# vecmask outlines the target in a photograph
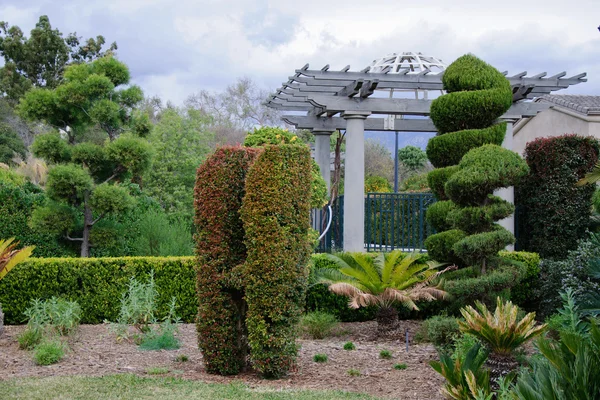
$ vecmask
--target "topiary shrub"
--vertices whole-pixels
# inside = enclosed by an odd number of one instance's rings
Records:
[[[599,143],[595,138],[572,135],[537,139],[527,144],[525,151],[525,158],[531,170],[521,184],[516,187],[516,201],[520,210],[518,222],[519,226],[519,245],[520,249],[539,253],[542,258],[553,258],[558,259],[566,257],[569,250],[576,250],[578,240],[584,237],[588,226],[591,209],[590,205],[595,186],[591,184],[576,186],[577,181],[593,168],[598,159]]]
[[[225,375],[238,373],[245,367],[247,348],[244,320],[246,305],[240,275],[237,271],[246,259],[246,252],[244,227],[239,212],[245,192],[245,179],[248,170],[260,151],[259,149],[240,147],[221,147],[198,168],[195,195],[196,224],[197,230],[196,236],[198,260],[197,279],[197,287],[199,303],[197,328],[199,346],[202,351],[206,370],[211,373],[217,373]]]
[[[393,192],[393,188],[387,179],[383,177],[374,175],[366,178],[364,188],[365,193],[388,193]]]
[[[310,244],[308,237],[311,188],[311,159],[308,147],[291,145],[266,146],[249,171],[246,180],[246,192],[240,212],[246,235],[247,258],[244,268],[246,300],[248,304],[246,321],[251,364],[264,377],[279,377],[286,374],[294,363],[297,352],[295,341],[296,331],[305,297],[308,261],[310,253]]]
[[[428,238],[425,244],[432,257],[442,261],[455,261],[458,257],[465,265],[479,264],[484,272],[489,259],[497,255],[498,251],[514,242],[514,236],[493,221],[509,216],[514,210],[509,203],[491,195],[497,189],[514,185],[528,172],[527,164],[515,153],[500,147],[506,131],[506,124],[494,122],[512,105],[512,90],[509,82],[499,71],[472,55],[464,55],[450,65],[442,78],[447,94],[435,99],[431,106],[431,118],[438,130],[438,135],[430,140],[427,147],[428,158],[437,169],[430,173],[429,183],[438,200],[451,200],[455,207],[445,204],[435,207],[428,212],[428,219],[439,233]]]

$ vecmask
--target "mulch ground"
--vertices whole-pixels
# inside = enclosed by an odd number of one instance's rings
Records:
[[[197,347],[196,333],[194,324],[182,324],[178,334],[182,347],[173,351],[142,351],[132,342],[116,342],[114,334],[109,332],[106,325],[83,325],[69,340],[70,351],[60,363],[49,366],[36,366],[29,351],[19,350],[16,338],[24,326],[7,326],[0,340],[0,380],[23,377],[66,376],[70,375],[99,376],[123,373],[130,373],[144,376],[151,367],[169,368],[169,375],[188,379],[220,383],[242,382],[252,387],[265,386],[288,389],[293,388],[342,390],[365,393],[379,397],[402,399],[443,399],[439,392],[444,380],[428,365],[429,361],[437,358],[437,353],[431,344],[411,344],[406,353],[404,329],[409,328],[409,337],[413,337],[420,324],[415,321],[402,321],[401,331],[379,338],[375,337],[376,322],[350,323],[341,324],[339,336],[320,340],[301,339],[297,369],[283,379],[266,381],[252,372],[247,372],[234,377],[225,377],[207,374],[204,369],[201,354]],[[327,354],[327,363],[315,363],[312,357],[318,353]],[[390,350],[394,356],[390,359],[380,359],[379,354],[382,349]],[[357,346],[355,351],[343,351],[343,343],[351,341]],[[354,378],[347,373],[351,369],[359,370],[361,375]],[[188,362],[176,362],[177,355],[189,356]],[[395,370],[393,366],[400,363],[407,364],[406,370]]]

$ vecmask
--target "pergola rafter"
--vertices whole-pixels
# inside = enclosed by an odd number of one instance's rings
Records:
[[[425,67],[422,54],[404,53],[395,65],[376,65],[373,71],[368,67],[360,71],[350,71],[350,65],[339,71],[331,71],[328,65],[319,70],[310,70],[308,64],[298,70],[274,93],[264,102],[267,106],[283,112],[282,120],[300,129],[310,129],[315,135],[315,156],[327,185],[329,181],[329,135],[336,130],[346,129],[346,173],[344,211],[344,251],[363,251],[364,242],[364,130],[384,131],[435,132],[435,126],[429,118],[406,119],[402,116],[429,116],[432,100],[418,98],[418,92],[443,91],[442,72],[433,74],[431,67],[444,67],[440,61]],[[566,78],[566,71],[548,77],[546,72],[529,77],[525,71],[511,76],[504,72],[511,85],[513,94],[513,106],[500,118],[508,121],[504,146],[512,149],[512,121],[525,117],[531,117],[551,106],[550,104],[524,101],[587,81],[586,72]],[[406,57],[419,59],[420,72],[412,66],[400,66]],[[416,99],[399,98],[392,95],[398,91],[413,91]],[[513,193],[509,188],[500,196],[512,202]],[[378,91],[386,91],[387,96],[383,97],[374,95]],[[508,221],[506,227],[513,232],[512,222]],[[387,117],[370,117],[374,114],[387,115]]]

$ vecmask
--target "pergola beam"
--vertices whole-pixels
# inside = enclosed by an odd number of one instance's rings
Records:
[[[430,119],[394,119],[394,127],[387,127],[386,118],[366,118],[365,123],[364,131],[383,131],[385,130],[411,132],[435,132],[437,131],[433,123]],[[294,126],[298,129],[309,129],[315,131],[327,131],[342,130],[346,129],[347,124],[345,119],[340,117],[334,117],[330,118],[324,117],[318,117],[313,115],[309,116],[299,116],[285,115],[281,118],[288,124]]]

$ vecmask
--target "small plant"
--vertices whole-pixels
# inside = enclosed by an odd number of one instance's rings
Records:
[[[158,327],[158,329],[150,328],[150,331],[143,335],[140,339],[139,345],[142,350],[174,350],[180,348],[180,341],[175,336],[179,322],[179,320],[174,316],[175,308],[175,298],[173,298],[170,305],[170,310],[168,315]]]
[[[349,351],[357,349],[353,342],[346,342],[343,347],[344,350],[348,350]]]
[[[339,325],[339,322],[335,316],[326,312],[320,311],[313,311],[304,315],[301,320],[301,327],[308,335],[314,339],[322,339],[329,336],[333,330]]]
[[[357,377],[361,376],[361,372],[359,370],[353,369],[349,369],[347,372],[348,375],[353,377]]]
[[[54,364],[60,361],[64,356],[64,346],[60,341],[56,340],[46,341],[41,343],[35,348],[33,358],[34,362],[38,365],[49,365]]]
[[[403,363],[399,364],[395,364],[394,366],[394,369],[399,370],[403,370],[407,369],[407,364]]]
[[[430,342],[439,348],[448,349],[460,334],[458,319],[453,317],[448,317],[444,315],[437,316],[434,316],[426,320],[423,324],[419,332],[420,340]]]
[[[184,354],[179,354],[175,359],[176,362],[180,362],[180,363],[189,361],[189,357],[188,356]]]
[[[54,297],[49,300],[43,301],[38,299],[32,300],[31,305],[24,313],[28,318],[28,329],[37,330],[50,330],[62,335],[68,335],[75,331],[79,325],[82,314],[81,308],[77,302]]]
[[[392,352],[388,350],[382,350],[381,352],[380,350],[379,357],[382,359],[391,359],[392,357]]]
[[[146,373],[149,375],[161,375],[169,373],[169,368],[163,367],[151,367],[146,370]]]
[[[23,350],[31,350],[41,342],[43,334],[41,329],[35,329],[28,327],[22,333],[18,335],[17,339],[19,344],[19,348]]]
[[[313,357],[313,361],[319,363],[323,363],[328,361],[328,356],[325,354],[315,354]]]

